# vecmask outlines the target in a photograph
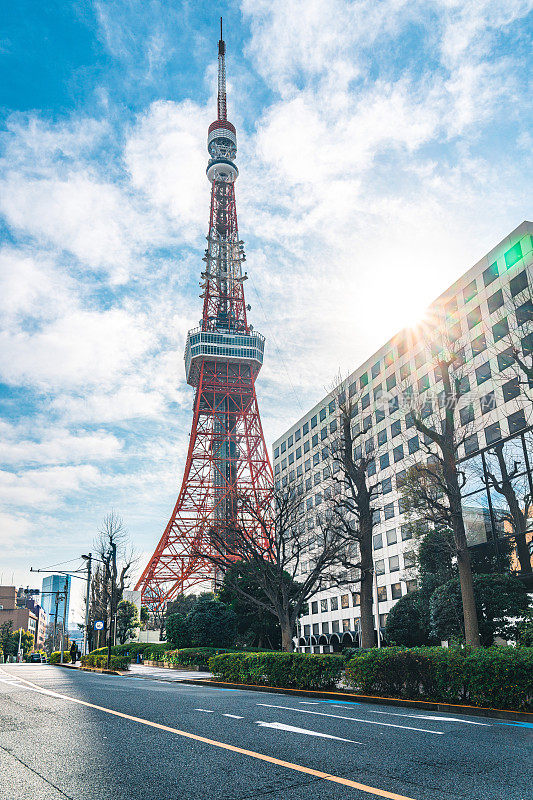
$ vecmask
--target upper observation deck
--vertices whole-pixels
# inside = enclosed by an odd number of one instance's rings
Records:
[[[256,376],[261,368],[263,361],[265,339],[261,334],[255,331],[248,334],[240,334],[215,331],[204,331],[199,327],[188,331],[184,357],[187,382],[193,386],[198,386],[201,361],[206,360],[249,364],[253,375]]]

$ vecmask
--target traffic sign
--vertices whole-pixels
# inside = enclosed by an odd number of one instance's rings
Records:
[[[99,631],[104,629],[104,622],[100,620],[94,622],[94,629]]]

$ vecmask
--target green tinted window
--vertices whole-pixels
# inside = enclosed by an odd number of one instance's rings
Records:
[[[507,251],[504,256],[507,269],[509,268],[522,258],[522,250],[520,242],[517,242],[514,246]]]

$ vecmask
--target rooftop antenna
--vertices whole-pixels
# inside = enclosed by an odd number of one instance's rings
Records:
[[[218,120],[227,120],[226,97],[226,79],[225,56],[225,43],[223,39],[222,16],[220,19],[220,37],[218,51]]]

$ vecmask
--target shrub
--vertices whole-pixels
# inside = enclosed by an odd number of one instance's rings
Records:
[[[200,598],[187,617],[186,623],[191,645],[197,647],[207,646],[225,648],[235,643],[237,632],[237,617],[232,608],[216,600]]]
[[[209,666],[216,677],[229,682],[257,685],[267,685],[286,688],[319,689],[334,687],[341,677],[345,662],[340,656],[293,653],[273,653],[228,653],[215,656],[210,659]]]
[[[424,699],[452,703],[460,703],[518,710],[531,708],[533,704],[533,648],[519,648],[495,647],[483,649],[412,648],[391,647],[369,651],[352,659],[346,667],[347,683],[361,693],[409,699]]]
[[[95,651],[81,658],[82,666],[102,668],[107,669],[107,650],[104,652]],[[131,657],[124,654],[115,655],[111,655],[110,662],[110,669],[115,670],[128,670]]]
[[[173,648],[186,648],[191,644],[190,639],[190,635],[185,616],[179,613],[173,613],[168,615],[166,621],[166,634],[168,642],[172,645]]]
[[[430,639],[429,620],[429,611],[426,597],[419,590],[404,595],[393,607],[388,614],[386,624],[386,636],[388,641],[393,643],[412,647],[428,644]]]
[[[50,664],[57,664],[61,662],[61,651],[55,651],[50,654],[49,661]],[[63,651],[63,663],[69,663],[71,660],[70,651]]]

